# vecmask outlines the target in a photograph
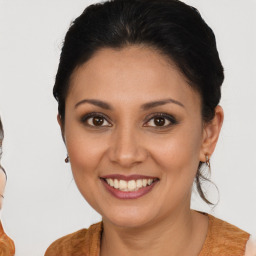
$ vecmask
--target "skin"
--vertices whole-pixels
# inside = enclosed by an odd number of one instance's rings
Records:
[[[204,215],[190,210],[191,189],[197,169],[200,160],[205,162],[205,155],[211,156],[217,142],[223,119],[223,112],[220,106],[216,107],[215,118],[209,123],[205,124],[202,119],[201,112],[201,99],[199,94],[189,86],[185,78],[169,59],[152,49],[141,46],[130,46],[120,50],[110,49],[103,49],[99,51],[86,63],[75,70],[71,78],[70,88],[66,101],[65,123],[58,117],[69,156],[73,174],[78,188],[83,196],[95,210],[102,215],[104,226],[101,248],[101,255],[198,255],[206,237],[208,222],[208,218]],[[124,200],[114,197],[105,188],[100,177],[112,174],[130,175],[135,174],[157,177],[158,181],[150,192],[140,198]],[[107,117],[101,126],[93,126],[93,118],[85,118],[85,114],[96,112]],[[159,117],[159,113],[164,113],[171,117],[171,121],[163,117],[163,126],[156,126],[155,118]],[[87,102],[91,99],[103,102],[100,106],[94,102]],[[161,104],[147,104],[161,101]]]
[[[1,195],[4,195],[4,193],[6,182],[6,177],[3,171],[1,170],[3,169],[0,169],[0,210],[2,209],[3,197]]]

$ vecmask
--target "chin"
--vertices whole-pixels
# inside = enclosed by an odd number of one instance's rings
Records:
[[[154,220],[153,212],[145,209],[138,209],[138,206],[134,209],[124,207],[123,209],[119,209],[110,213],[106,213],[105,215],[102,215],[104,223],[105,222],[107,222],[118,227],[129,228],[139,228],[146,225],[150,223]]]

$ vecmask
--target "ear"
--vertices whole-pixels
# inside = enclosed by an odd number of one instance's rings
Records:
[[[215,115],[213,119],[209,122],[204,124],[203,131],[203,139],[201,147],[200,156],[200,160],[201,162],[205,162],[207,154],[210,157],[213,153],[216,146],[221,129],[223,123],[224,117],[224,113],[222,107],[218,105],[215,109]]]
[[[65,144],[64,130],[64,124],[62,119],[59,113],[57,116],[57,120],[60,127],[62,136],[64,142]]]

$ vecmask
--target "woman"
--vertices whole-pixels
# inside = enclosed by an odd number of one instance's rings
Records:
[[[13,256],[15,253],[15,247],[13,242],[5,233],[2,226],[2,224],[0,221],[0,256]],[[1,165],[0,166],[0,210],[1,212],[4,195],[4,191],[7,177],[6,174],[5,170],[3,169]],[[0,157],[1,159],[2,149],[2,143],[4,135],[3,130],[2,124],[0,118]]]
[[[210,204],[201,187],[201,180],[206,179],[200,171],[204,165],[210,168],[210,159],[216,145],[223,121],[223,109],[218,105],[220,98],[220,88],[224,78],[223,69],[217,52],[214,34],[201,17],[196,9],[176,0],[116,0],[90,6],[75,20],[67,33],[62,51],[54,89],[54,95],[58,102],[58,120],[67,149],[68,155],[65,161],[70,162],[74,178],[81,193],[91,206],[102,215],[102,222],[59,239],[48,248],[45,255],[91,255],[95,256],[116,255],[245,255],[252,255],[253,244],[249,234],[225,222],[206,214],[190,210],[191,189],[194,181],[203,200]]]

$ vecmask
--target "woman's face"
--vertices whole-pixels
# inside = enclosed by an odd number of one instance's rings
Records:
[[[197,169],[200,160],[205,161],[205,150],[202,145],[204,140],[204,128],[201,116],[201,104],[199,94],[190,87],[182,74],[166,58],[150,48],[132,46],[120,50],[106,49],[98,51],[87,63],[76,69],[71,78],[70,88],[66,101],[65,123],[62,128],[68,152],[75,181],[81,193],[91,206],[102,215],[104,220],[119,226],[136,227],[159,221],[173,214],[189,209],[192,185]]]

